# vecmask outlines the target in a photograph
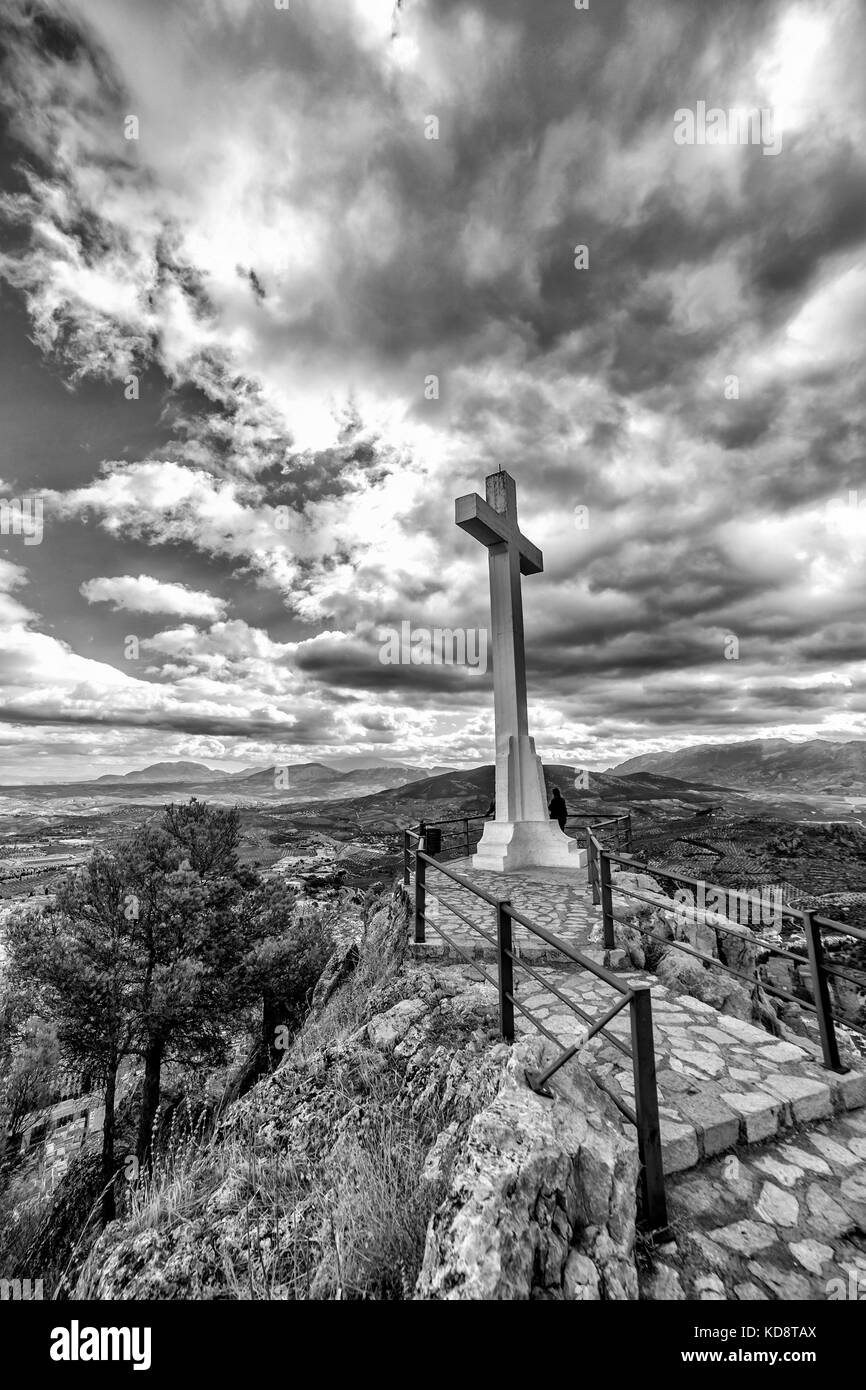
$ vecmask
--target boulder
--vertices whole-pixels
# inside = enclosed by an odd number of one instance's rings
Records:
[[[752,1021],[752,1004],[748,990],[738,981],[721,970],[708,967],[693,957],[671,948],[659,963],[656,972],[659,980],[675,992],[687,994],[718,1009],[721,1013],[747,1021]]]
[[[320,1011],[337,990],[341,987],[356,968],[359,958],[359,942],[354,940],[332,954],[326,964],[325,968],[316,985],[312,996],[311,1007],[313,1011]]]
[[[638,1161],[633,1135],[625,1133],[617,1110],[577,1063],[567,1064],[553,1080],[554,1100],[537,1096],[526,1083],[525,1071],[537,1069],[553,1056],[553,1048],[543,1040],[521,1041],[514,1047],[496,1097],[471,1122],[463,1148],[457,1156],[448,1194],[431,1221],[415,1297],[435,1300],[630,1299],[638,1297],[634,1247]]]

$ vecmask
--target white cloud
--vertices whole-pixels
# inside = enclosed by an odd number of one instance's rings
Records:
[[[137,577],[123,576],[94,578],[82,584],[79,590],[89,603],[111,602],[113,609],[150,614],[170,614],[214,621],[224,615],[226,602],[206,592],[191,590],[183,585],[162,582],[143,574]]]

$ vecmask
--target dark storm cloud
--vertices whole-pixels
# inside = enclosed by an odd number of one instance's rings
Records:
[[[252,711],[233,719],[214,715],[170,714],[161,711],[123,712],[106,711],[102,714],[80,713],[70,710],[60,714],[49,706],[24,709],[7,706],[0,707],[0,721],[17,725],[76,726],[106,726],[124,728],[160,730],[188,734],[253,738],[310,745],[326,742],[331,731],[327,720],[294,722],[291,718],[279,719],[268,718],[263,711]]]
[[[352,687],[378,693],[392,692],[399,698],[412,698],[415,694],[454,697],[464,696],[467,702],[488,698],[492,687],[492,674],[479,669],[443,662],[379,661],[379,653],[383,643],[370,644],[318,641],[299,649],[296,658],[297,667],[305,674],[328,686]]]
[[[865,16],[850,5],[657,3],[527,4],[520,0],[436,4],[299,6],[284,14],[239,0],[203,13],[193,33],[167,0],[142,8],[119,3],[62,6],[63,24],[79,31],[44,41],[17,6],[11,97],[18,134],[46,179],[26,210],[56,235],[7,260],[4,272],[27,298],[40,338],[80,379],[141,361],[164,375],[171,455],[136,449],[59,505],[68,527],[87,514],[103,540],[152,548],[169,583],[168,556],[232,566],[231,598],[242,582],[277,589],[289,615],[299,673],[334,710],[350,689],[386,707],[410,739],[420,707],[442,731],[452,706],[489,712],[489,678],[433,666],[383,666],[362,639],[377,622],[486,623],[486,558],[453,524],[453,498],[502,464],[518,477],[523,528],[545,551],[545,573],[525,586],[530,685],[541,724],[579,743],[614,717],[630,739],[692,726],[727,731],[851,719],[860,708],[862,541],[849,513],[830,518],[825,504],[866,478],[862,376],[863,243],[866,184],[861,78]],[[779,150],[676,148],[671,129],[679,106],[781,103],[799,103]],[[135,152],[113,142],[119,110],[141,108],[145,135]],[[274,508],[289,508],[294,529],[273,546]],[[718,675],[726,633],[738,635],[742,654]],[[245,693],[253,729],[272,701]],[[144,574],[144,566],[103,562],[97,574]],[[358,709],[359,727],[381,732],[374,709]],[[574,268],[575,245],[589,246],[589,270]],[[427,112],[439,119],[438,140],[424,140]],[[586,532],[572,520],[578,504],[591,509]],[[428,373],[439,375],[438,397],[424,396]]]

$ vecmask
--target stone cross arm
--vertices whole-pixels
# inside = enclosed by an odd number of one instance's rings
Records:
[[[466,494],[455,501],[455,523],[488,548],[502,544],[509,546],[516,545],[519,553],[520,571],[525,575],[543,572],[543,553],[520,532],[514,519],[506,512],[498,511],[477,494]]]

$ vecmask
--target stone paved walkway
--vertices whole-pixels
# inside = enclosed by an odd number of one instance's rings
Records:
[[[592,903],[584,872],[551,869],[531,870],[510,874],[473,870],[470,857],[448,862],[447,867],[499,899],[508,898],[514,908],[573,947],[583,949],[590,945],[590,935],[593,930],[600,940],[600,918]],[[494,959],[494,952],[479,934],[466,925],[458,914],[468,917],[495,938],[496,934],[496,910],[441,873],[427,867],[427,914],[433,924],[437,925],[464,950],[477,959]],[[514,926],[513,940],[517,951],[528,960],[563,959],[558,952],[550,950],[517,922]],[[427,954],[433,958],[450,953],[432,926],[427,926]],[[601,961],[601,953],[596,946],[594,953]]]
[[[853,1071],[841,1076],[823,1069],[818,1048],[811,1040],[781,1041],[755,1025],[720,1013],[707,1003],[668,990],[653,974],[615,969],[622,982],[642,980],[651,984],[664,1167],[668,1176],[689,1169],[741,1144],[757,1145],[795,1126],[817,1122],[866,1105],[866,1072]],[[594,906],[582,872],[543,870],[504,875],[474,871],[467,860],[448,865],[491,893],[509,898],[517,909],[600,962],[606,955],[599,945],[601,911]],[[519,955],[537,973],[538,980],[516,967],[517,999],[566,1047],[579,1040],[584,1024],[565,1004],[549,993],[540,982],[551,983],[593,1020],[605,1012],[617,998],[613,989],[590,972],[563,966],[563,956],[545,949],[521,927],[514,932]],[[491,948],[453,913],[453,907],[494,935],[494,909],[440,873],[429,873],[427,907],[429,918],[479,961],[494,959]],[[600,1084],[629,1105],[635,1096],[632,1063],[605,1035],[597,1035],[581,1053],[582,1059]],[[439,943],[431,926],[426,945],[414,948],[422,959],[459,960]],[[606,1031],[630,1046],[630,1022],[627,1008],[613,1020]],[[532,1024],[518,1013],[517,1031],[533,1031]],[[471,966],[454,966],[471,974]]]
[[[866,1109],[866,1072],[853,1070],[841,1076],[824,1070],[817,1045],[805,1037],[783,1042],[752,1023],[725,1015],[702,1001],[670,991],[651,974],[624,969],[626,953],[601,948],[601,911],[593,905],[583,872],[545,870],[503,875],[473,871],[469,859],[448,865],[497,897],[508,897],[519,911],[601,964],[608,964],[622,981],[643,980],[651,984],[663,1155],[670,1216],[676,1240],[656,1253],[641,1294],[650,1299],[791,1299],[866,1298]],[[581,1039],[584,1023],[543,985],[550,983],[594,1020],[618,997],[612,987],[589,972],[570,965],[519,926],[514,937],[518,956],[536,975],[515,966],[516,998],[566,1047]],[[477,972],[441,943],[432,926],[439,925],[490,974],[495,952],[455,914],[457,910],[495,936],[495,910],[440,873],[429,871],[427,943],[414,947],[415,955],[475,979]],[[634,1098],[633,1062],[602,1034],[583,1047],[580,1058],[603,1087],[629,1105]],[[629,1012],[624,1009],[609,1025],[608,1032],[630,1047]],[[517,1013],[517,1034],[535,1032],[532,1023]]]
[[[648,1298],[841,1300],[866,1298],[866,1116],[862,1111],[847,1114],[746,1153],[731,1154],[667,1181],[668,1207],[679,1250],[673,1260],[660,1254],[642,1292]]]
[[[842,1076],[823,1070],[813,1045],[804,1038],[797,1044],[779,1041],[757,1026],[720,1014],[711,1006],[687,996],[675,996],[651,974],[617,972],[623,981],[644,980],[652,985],[654,1034],[664,1168],[669,1176],[741,1145],[757,1144],[788,1129],[866,1105],[866,1073],[852,1071]],[[584,1024],[539,982],[518,972],[516,998],[566,1047],[578,1041]],[[634,1087],[632,1061],[603,1035],[598,1035],[581,1051],[581,1059],[602,1086],[633,1107]],[[613,989],[587,972],[532,966],[545,982],[550,982],[594,1020],[606,1011],[616,999]],[[630,1047],[630,1016],[625,1008],[605,1030]],[[517,1014],[516,1034],[534,1032],[531,1022]],[[469,979],[475,978],[471,966],[454,966]]]

